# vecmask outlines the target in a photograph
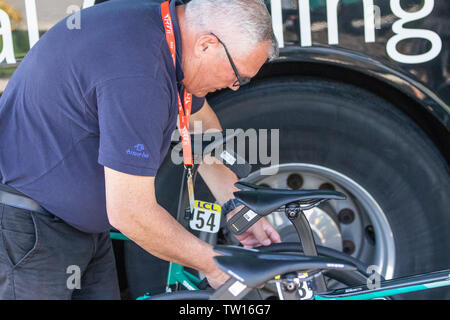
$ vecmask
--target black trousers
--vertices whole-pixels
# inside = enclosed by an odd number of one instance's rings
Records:
[[[120,293],[114,255],[112,248],[112,243],[108,232],[92,234],[82,232],[70,226],[60,219],[51,214],[36,213],[0,204],[0,299],[59,299],[120,299]]]

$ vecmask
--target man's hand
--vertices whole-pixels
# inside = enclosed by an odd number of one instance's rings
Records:
[[[228,168],[222,164],[215,164],[211,156],[206,156],[204,160],[209,159],[199,166],[198,171],[219,204],[222,205],[234,196],[233,192],[240,190],[233,185],[238,181],[237,176]],[[245,233],[237,237],[245,247],[252,247],[260,245],[267,245],[280,242],[280,237],[278,233],[266,219],[262,218]],[[223,131],[217,116],[206,100],[204,106],[196,113],[191,116],[191,128],[193,125],[194,121],[202,121],[202,130],[212,130]],[[227,215],[228,219],[242,207],[240,207]]]
[[[267,246],[273,243],[280,243],[281,241],[280,237],[278,233],[268,221],[264,218],[262,218],[251,227],[247,231],[240,235],[235,237],[241,242],[244,247],[251,248],[263,245]]]
[[[257,247],[262,245],[267,246],[273,243],[280,243],[281,239],[279,234],[274,228],[265,218],[261,218],[261,219],[248,229],[247,231],[240,235],[235,236],[241,243],[245,247],[250,248]],[[242,209],[242,206],[239,206],[227,215],[227,221],[236,213]]]

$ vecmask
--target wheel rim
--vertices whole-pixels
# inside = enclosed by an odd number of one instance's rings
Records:
[[[364,262],[369,265],[377,266],[379,272],[387,279],[393,278],[395,262],[395,245],[392,231],[385,214],[380,206],[372,196],[359,184],[349,177],[329,168],[312,164],[302,163],[289,163],[265,168],[277,173],[272,175],[262,175],[260,170],[253,172],[242,181],[268,186],[272,188],[309,189],[327,189],[332,188],[343,193],[347,196],[347,200],[335,201],[337,200],[328,201],[326,205],[313,210],[304,211],[312,228],[316,242],[322,245],[345,252]],[[285,241],[292,241],[295,231],[285,216],[276,212],[267,217],[268,221],[272,223]]]

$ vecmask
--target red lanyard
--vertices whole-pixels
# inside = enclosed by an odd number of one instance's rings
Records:
[[[183,152],[184,162],[185,166],[193,166],[192,148],[189,130],[189,121],[191,113],[192,103],[192,94],[188,93],[186,89],[184,89],[184,110],[179,94],[177,94],[179,117],[179,129],[181,137]],[[167,41],[173,61],[175,70],[176,70],[176,49],[175,38],[172,20],[170,12],[169,1],[166,1],[161,4],[161,13]]]

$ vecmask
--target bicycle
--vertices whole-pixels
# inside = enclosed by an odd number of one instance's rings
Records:
[[[282,211],[293,224],[302,243],[283,243],[255,249],[247,249],[236,246],[216,246],[215,250],[222,255],[214,258],[217,266],[230,275],[230,279],[217,290],[199,290],[202,280],[188,272],[181,266],[170,264],[166,293],[154,296],[144,296],[140,298],[145,300],[174,299],[215,299],[238,300],[243,298],[253,291],[264,285],[275,285],[279,300],[294,299],[298,300],[309,299],[321,300],[358,299],[372,299],[387,298],[394,295],[446,286],[450,286],[450,269],[389,280],[380,279],[379,283],[372,284],[368,282],[371,275],[367,273],[367,267],[356,259],[333,249],[316,246],[310,226],[303,211],[313,208],[328,200],[337,200],[344,199],[345,195],[339,192],[330,190],[299,190],[273,189],[242,182],[235,184],[241,191],[235,192],[235,197],[224,205],[222,214],[229,212],[242,205],[242,209],[227,221],[228,228],[233,234],[238,235],[243,233],[261,218],[273,212]],[[193,211],[183,209],[187,199],[185,174],[180,191],[177,220],[186,227],[192,219]],[[246,162],[239,167],[228,165],[240,177],[246,176],[251,168]],[[345,287],[332,290],[328,290],[325,278],[339,281]],[[205,153],[204,143],[200,151],[193,154],[197,158]],[[172,292],[171,286],[178,290],[180,284],[189,290]],[[219,143],[225,144],[228,138]]]
[[[327,291],[323,281],[324,270],[335,279],[340,279],[342,283],[347,284],[360,280],[365,277],[362,265],[348,257],[338,258],[321,257],[316,255],[302,255],[270,253],[274,248],[247,249],[235,246],[219,246],[214,250],[224,255],[215,257],[216,264],[231,277],[227,282],[215,291],[181,292],[156,296],[148,299],[156,300],[161,299],[198,299],[239,300],[246,296],[250,291],[268,283],[276,283],[279,299],[349,300],[360,300],[386,298],[394,295],[446,286],[450,286],[450,269],[383,281],[372,287],[366,281],[359,285],[349,285],[343,288]],[[314,242],[309,225],[303,213],[306,208],[310,208],[325,200],[339,197],[337,192],[310,191],[309,192],[263,188],[255,185],[243,184],[246,190],[235,193],[236,199],[246,207],[228,221],[228,225],[238,233],[243,232],[260,218],[280,208],[284,209],[288,217],[294,225],[304,245],[304,252],[314,250]],[[245,212],[251,209],[257,216],[251,224],[245,217]],[[293,244],[289,244],[280,250],[294,251]]]

